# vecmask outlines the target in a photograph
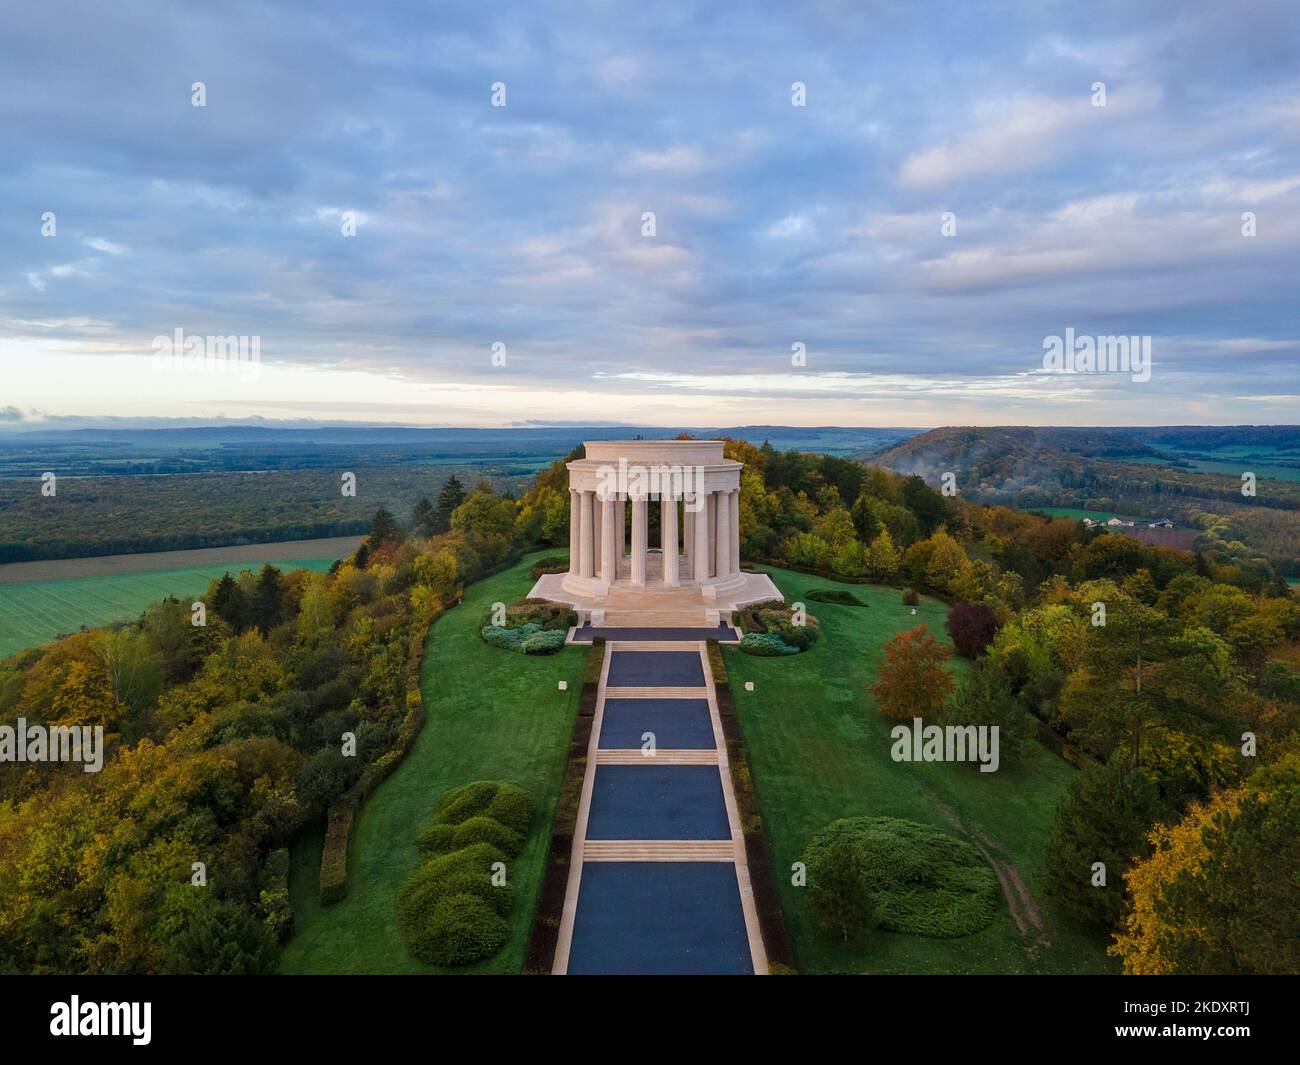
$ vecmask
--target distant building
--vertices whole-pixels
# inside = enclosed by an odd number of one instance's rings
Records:
[[[1166,517],[1150,523],[1149,528],[1174,529],[1174,523]]]

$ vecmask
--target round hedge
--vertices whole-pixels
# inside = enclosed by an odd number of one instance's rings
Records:
[[[421,833],[417,847],[429,857],[405,880],[397,900],[397,924],[413,956],[432,965],[460,965],[494,954],[506,940],[506,919],[513,903],[513,888],[492,883],[492,866],[519,852],[530,821],[531,797],[526,790],[508,781],[475,781],[444,794],[435,805],[435,818]]]
[[[988,925],[996,915],[999,889],[995,874],[976,849],[959,838],[926,825],[889,817],[856,817],[834,821],[815,834],[803,856],[811,880],[820,862],[836,841],[845,840],[854,848],[861,890],[870,896],[878,926],[890,931],[940,938],[952,938],[971,934]]]
[[[492,624],[492,614],[485,615],[480,632],[482,639],[492,646],[522,654],[551,654],[564,647],[567,631],[578,622],[577,613],[569,606],[540,599],[525,598],[506,608],[503,625]]]
[[[555,653],[564,647],[567,635],[566,631],[550,630],[543,630],[524,639],[520,645],[519,649],[522,653],[530,655]]]
[[[760,656],[778,656],[803,652],[811,648],[819,639],[819,623],[814,616],[805,614],[803,624],[795,625],[793,608],[779,601],[773,600],[749,605],[740,609],[736,618],[743,635],[738,648],[743,652]]]
[[[438,822],[433,822],[422,831],[417,841],[417,847],[423,854],[442,854],[455,849],[454,841],[456,826]]]
[[[494,954],[505,940],[505,920],[513,901],[513,892],[507,885],[497,886],[491,882],[491,865],[507,857],[489,843],[478,843],[428,860],[410,874],[399,893],[397,904],[397,925],[413,956],[432,965],[460,965]]]
[[[452,828],[452,845],[457,849],[464,848],[477,843],[488,843],[508,856],[512,856],[518,853],[522,843],[521,835],[489,816],[479,815],[467,819]]]
[[[472,817],[482,815],[491,818],[520,835],[526,833],[530,817],[531,797],[525,789],[512,782],[481,780],[472,782],[443,795],[435,805],[434,816],[435,823],[455,826]]]
[[[769,657],[790,655],[799,653],[798,649],[785,643],[778,634],[752,632],[746,634],[742,637],[738,646],[742,652],[757,656]]]
[[[501,949],[508,936],[508,925],[505,919],[480,898],[471,894],[451,894],[437,900],[429,913],[407,937],[408,946],[415,957],[429,964],[449,966],[465,965],[492,955]]]

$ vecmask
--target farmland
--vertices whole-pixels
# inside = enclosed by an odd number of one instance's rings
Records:
[[[313,547],[316,557],[282,558],[274,545],[261,545],[266,558],[248,558],[248,548],[166,553],[173,559],[179,555],[195,556],[193,564],[109,573],[28,580],[21,582],[5,581],[3,571],[20,567],[0,567],[0,657],[50,641],[60,635],[132,618],[150,603],[171,596],[192,596],[203,591],[210,580],[246,569],[259,569],[267,560],[285,571],[301,568],[324,571],[356,541],[312,541],[303,545]],[[31,565],[63,566],[71,573],[82,572],[109,559],[80,559]]]

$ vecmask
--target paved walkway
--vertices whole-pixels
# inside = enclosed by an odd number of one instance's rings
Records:
[[[704,642],[655,641],[607,642],[553,972],[557,974],[766,974],[767,961],[757,918],[713,682]]]

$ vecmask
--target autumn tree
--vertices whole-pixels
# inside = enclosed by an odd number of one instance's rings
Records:
[[[115,697],[101,664],[77,660],[73,662],[53,701],[51,723],[56,725],[112,727],[122,715],[124,708]]]
[[[951,609],[945,623],[945,627],[958,653],[967,658],[974,659],[982,655],[995,636],[998,628],[997,620],[990,608],[982,603],[964,602],[955,604]]]
[[[163,686],[163,659],[153,648],[146,634],[132,627],[104,633],[97,646],[103,670],[114,699],[136,711],[145,710],[153,705]]]
[[[1153,853],[1125,877],[1132,900],[1110,953],[1121,957],[1126,974],[1226,973],[1237,974],[1285,974],[1300,971],[1300,771],[1300,755],[1292,753],[1256,771],[1244,786],[1219,792],[1207,803],[1194,805],[1180,823],[1152,831]]]
[[[474,561],[480,566],[490,566],[504,559],[514,543],[516,506],[512,500],[497,497],[487,483],[478,486],[453,513],[451,521],[452,530],[464,538],[465,543],[474,554]]]
[[[884,658],[879,670],[878,681],[871,689],[881,714],[893,720],[909,720],[915,717],[937,717],[955,684],[943,665],[951,656],[950,651],[929,634],[927,627],[923,624],[911,630],[897,634],[884,644]]]
[[[900,563],[899,556],[888,528],[882,528],[866,548],[864,562],[866,573],[874,579],[881,581],[892,581],[897,575]]]

